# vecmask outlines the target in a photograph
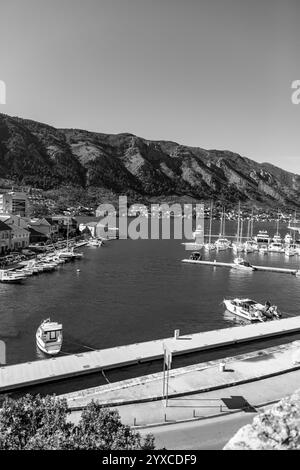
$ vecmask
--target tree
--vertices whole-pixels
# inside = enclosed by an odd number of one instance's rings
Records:
[[[130,450],[151,449],[155,448],[153,435],[149,435],[143,440],[140,434],[121,422],[118,411],[102,407],[96,402],[91,402],[83,412],[79,422],[76,426],[68,418],[69,412],[66,400],[50,396],[45,397],[28,395],[16,400],[6,397],[0,410],[0,450],[56,450],[60,449],[79,450]]]

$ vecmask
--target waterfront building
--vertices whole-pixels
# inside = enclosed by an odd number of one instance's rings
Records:
[[[17,215],[13,215],[9,216],[4,214],[0,214],[0,220],[10,227],[11,227],[11,240],[10,249],[13,251],[24,248],[28,247],[29,243],[30,233],[28,229],[28,219],[21,217]]]
[[[42,218],[40,219],[34,219],[30,220],[29,225],[29,227],[35,230],[36,231],[41,233],[47,237],[47,238],[51,238],[52,232],[52,224],[47,221],[46,218]]]
[[[28,201],[28,197],[26,193],[17,191],[11,191],[0,194],[0,213],[3,213],[13,215],[18,215],[25,218],[28,214],[28,210],[29,206]]]
[[[11,242],[12,230],[10,226],[5,223],[1,220],[0,221],[0,255],[4,255],[5,254],[9,251],[11,250]]]

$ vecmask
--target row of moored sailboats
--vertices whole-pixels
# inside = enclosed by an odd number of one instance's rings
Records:
[[[203,230],[199,227],[193,232],[193,236],[196,242],[189,243],[185,243],[185,245],[195,249],[204,248],[205,251],[222,251],[232,249],[235,254],[243,253],[260,252],[261,254],[274,253],[284,253],[288,257],[296,255],[300,255],[300,244],[296,242],[290,233],[287,233],[283,239],[282,238],[279,233],[279,217],[277,221],[277,228],[276,233],[273,238],[269,236],[268,232],[262,230],[258,232],[256,236],[253,236],[253,217],[247,221],[247,233],[246,237],[243,236],[244,222],[241,217],[240,208],[239,209],[237,225],[237,233],[234,241],[230,241],[225,235],[225,212],[222,212],[220,226],[220,233],[216,240],[212,242],[212,206],[211,211],[209,226],[208,242],[200,242],[200,237],[203,237]]]

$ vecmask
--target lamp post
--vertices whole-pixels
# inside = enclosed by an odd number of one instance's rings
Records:
[[[172,361],[172,353],[169,349],[164,343],[163,346],[164,352],[163,373],[163,397],[166,401],[165,404],[166,408],[168,404],[169,386],[169,375],[171,367]]]

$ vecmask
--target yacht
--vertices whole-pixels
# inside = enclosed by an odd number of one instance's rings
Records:
[[[284,252],[284,249],[282,244],[280,240],[279,242],[279,239],[275,239],[276,235],[275,235],[273,240],[274,240],[273,242],[269,244],[268,251],[271,252],[275,252],[280,253]],[[281,241],[281,238],[280,239]]]
[[[271,303],[266,301],[265,305],[259,303],[251,299],[245,298],[236,298],[234,299],[224,299],[224,303],[228,311],[238,316],[246,319],[252,322],[263,322],[269,320],[273,320],[278,318],[282,315],[278,312],[277,306],[269,304]]]
[[[50,318],[43,321],[37,330],[36,335],[36,343],[39,349],[43,352],[50,355],[55,355],[59,353],[61,349],[62,345],[63,336],[62,331],[62,325],[56,322],[51,322]]]
[[[254,238],[255,242],[258,243],[269,244],[270,240],[270,238],[267,231],[260,230]]]

